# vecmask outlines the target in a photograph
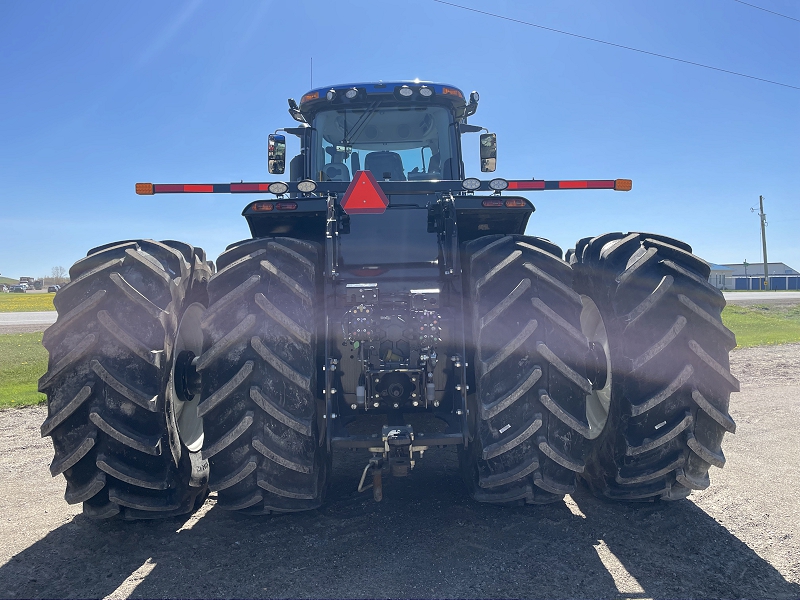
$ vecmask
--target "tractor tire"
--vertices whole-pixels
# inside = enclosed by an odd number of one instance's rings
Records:
[[[476,390],[470,401],[468,420],[473,438],[461,458],[462,471],[472,497],[480,502],[537,504],[553,502],[574,491],[576,474],[584,471],[583,454],[587,427],[584,404],[591,385],[583,373],[588,345],[580,330],[581,299],[573,290],[573,271],[561,258],[561,249],[547,240],[519,235],[494,235],[468,243],[463,254],[468,271],[465,282],[471,294],[473,352],[469,353],[474,366]]]
[[[206,349],[196,366],[202,377],[202,399],[198,410],[204,421],[203,457],[211,462],[211,489],[217,491],[219,507],[251,514],[308,510],[321,506],[325,497],[330,463],[320,424],[325,412],[317,391],[317,328],[321,278],[319,274],[320,249],[315,243],[279,237],[254,240],[228,248],[217,260],[218,271],[208,285],[210,305],[203,319]]]
[[[53,477],[63,473],[67,482],[65,498],[71,504],[82,502],[84,514],[93,518],[119,517],[129,519],[159,518],[189,513],[203,501],[207,493],[208,465],[181,441],[174,415],[175,403],[169,391],[173,372],[175,335],[188,298],[200,294],[211,274],[203,250],[183,244],[178,250],[167,242],[135,240],[109,244],[94,249],[69,269],[71,281],[58,292],[53,300],[59,316],[55,324],[46,330],[42,342],[49,352],[48,372],[39,380],[39,390],[47,394],[48,416],[41,428],[41,434],[52,438],[55,454],[50,470]]]
[[[735,335],[721,323],[721,312],[725,304],[723,294],[708,282],[709,265],[694,255],[689,245],[667,237],[642,233],[613,233],[579,241],[571,258],[576,274],[576,290],[584,297],[583,330],[589,340],[605,347],[602,381],[595,388],[606,392],[595,398],[595,418],[590,420],[593,434],[589,440],[586,469],[581,475],[595,495],[616,500],[676,500],[709,486],[709,466],[722,467],[726,461],[720,445],[726,432],[734,433],[736,425],[728,413],[730,393],[739,389],[738,381],[729,372],[729,351],[736,346]]]

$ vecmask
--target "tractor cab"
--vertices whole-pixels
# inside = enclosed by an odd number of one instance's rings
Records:
[[[377,181],[427,181],[464,179],[464,169],[461,157],[460,133],[480,131],[484,128],[466,125],[466,118],[477,110],[478,94],[473,92],[468,103],[462,91],[450,85],[414,81],[389,83],[347,84],[313,90],[302,96],[299,107],[294,100],[289,99],[290,113],[302,126],[282,130],[301,138],[302,152],[290,162],[290,180],[310,179],[319,182],[350,182],[358,170],[370,171]],[[282,173],[285,160],[285,136],[277,132],[270,136],[270,173]]]

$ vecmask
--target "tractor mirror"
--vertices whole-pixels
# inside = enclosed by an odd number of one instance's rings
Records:
[[[496,170],[497,142],[495,133],[488,133],[480,135],[480,149],[481,171],[484,172],[492,172]]]
[[[285,170],[286,154],[286,143],[285,136],[281,134],[269,134],[268,143],[268,170],[270,174],[283,174]]]

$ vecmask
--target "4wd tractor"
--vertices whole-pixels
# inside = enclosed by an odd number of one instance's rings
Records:
[[[630,190],[630,180],[558,181],[465,178],[461,138],[485,129],[468,123],[480,100],[448,84],[400,82],[332,86],[311,91],[288,105],[297,125],[269,135],[269,173],[285,173],[287,135],[299,137],[300,149],[283,181],[221,184],[136,184],[137,194],[188,193],[254,194],[243,211],[253,237],[233,244],[212,264],[201,249],[176,241],[126,240],[95,248],[70,268],[71,282],[54,296],[59,319],[44,335],[50,366],[38,385],[48,398],[48,417],[41,429],[56,447],[51,473],[67,478],[66,500],[93,517],[154,518],[191,512],[214,490],[219,507],[254,514],[314,509],[324,502],[334,452],[352,448],[365,454],[359,487],[382,499],[384,477],[408,476],[430,447],[456,446],[468,492],[476,501],[508,504],[553,502],[574,491],[578,476],[598,495],[618,500],[677,500],[709,485],[709,467],[723,467],[722,438],[736,427],[728,413],[729,395],[739,384],[730,374],[728,354],[736,339],[720,322],[724,296],[707,282],[709,268],[684,242],[648,233],[612,233],[582,239],[566,254],[548,239],[524,235],[534,205],[518,194],[562,189]],[[497,145],[495,134],[480,134],[481,171],[495,171]]]

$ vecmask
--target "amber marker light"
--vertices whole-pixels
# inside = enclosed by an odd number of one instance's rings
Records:
[[[505,206],[509,208],[523,208],[527,206],[526,200],[519,198],[512,198],[505,200]]]
[[[252,205],[252,210],[258,212],[269,211],[273,211],[273,203],[269,202],[257,202]]]
[[[617,191],[630,191],[632,188],[632,180],[628,179],[615,179],[614,189]]]
[[[154,195],[154,187],[152,183],[136,183],[135,190],[137,195]]]

